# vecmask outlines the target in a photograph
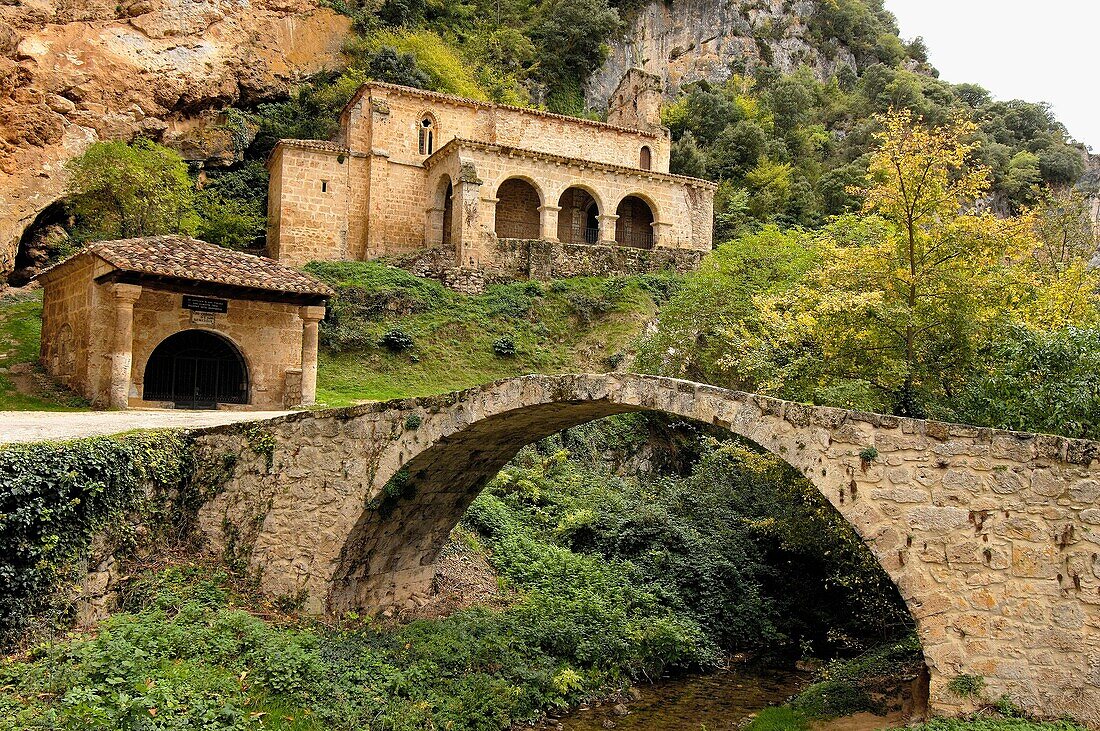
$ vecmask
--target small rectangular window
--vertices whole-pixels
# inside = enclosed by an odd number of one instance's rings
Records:
[[[328,191],[328,181],[326,180],[322,180],[321,183],[321,189],[323,193]]]

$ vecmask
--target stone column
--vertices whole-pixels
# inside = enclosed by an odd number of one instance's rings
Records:
[[[109,397],[109,407],[116,409],[127,409],[131,382],[133,335],[133,308],[142,291],[141,286],[126,284],[113,284],[110,290],[113,296],[114,314],[114,326]]]
[[[673,246],[669,232],[672,228],[672,224],[659,221],[654,221],[651,225],[653,233],[652,243],[653,247],[659,246]],[[674,247],[680,248],[678,242]]]
[[[598,243],[606,245],[615,245],[616,222],[620,216],[612,214],[601,214],[597,217],[599,222],[599,230]]]
[[[492,197],[482,197],[477,197],[479,222],[480,228],[475,224],[466,228],[466,237],[462,243],[460,261],[460,267],[476,267],[480,265],[483,251],[495,241],[496,210],[500,198]],[[457,218],[464,225],[465,221]]]
[[[318,355],[318,322],[324,318],[326,308],[322,306],[304,306],[300,308],[300,316],[303,321],[303,331],[301,360],[302,382],[301,388],[302,394],[302,405],[306,406],[314,404],[316,400],[316,390]]]
[[[546,241],[557,242],[558,238],[557,234],[558,226],[559,213],[562,209],[562,206],[547,205],[539,206],[540,218],[540,227],[541,231],[540,238]]]

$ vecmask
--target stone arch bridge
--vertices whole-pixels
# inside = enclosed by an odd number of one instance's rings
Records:
[[[1005,694],[1039,716],[1064,713],[1100,725],[1100,443],[809,406],[672,379],[624,374],[519,377],[447,395],[287,416],[267,422],[216,428],[198,434],[200,469],[216,471],[221,488],[200,511],[200,523],[213,548],[250,562],[268,593],[303,597],[309,610],[319,612],[382,606],[428,590],[438,550],[479,490],[522,446],[571,426],[612,414],[650,410],[718,425],[782,457],[806,476],[855,528],[897,586],[915,618],[930,672],[932,709],[943,712],[965,710],[967,701],[950,693],[949,680],[962,674],[984,677],[989,698]]]

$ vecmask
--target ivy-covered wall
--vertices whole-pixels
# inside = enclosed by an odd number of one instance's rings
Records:
[[[190,436],[179,432],[149,432],[62,442],[47,442],[0,447],[0,646],[10,644],[23,634],[35,616],[53,622],[70,622],[77,611],[81,590],[89,581],[89,563],[94,554],[127,560],[147,555],[151,547],[189,540],[200,498],[191,478],[193,461]]]

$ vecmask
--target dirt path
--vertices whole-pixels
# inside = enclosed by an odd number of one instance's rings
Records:
[[[71,439],[90,436],[111,434],[140,429],[175,428],[196,428],[271,418],[292,412],[285,411],[197,411],[175,410],[129,410],[131,411],[68,412],[0,411],[0,444],[8,443]]]

